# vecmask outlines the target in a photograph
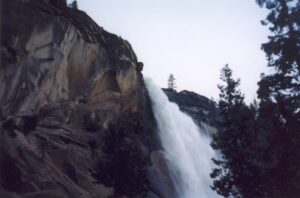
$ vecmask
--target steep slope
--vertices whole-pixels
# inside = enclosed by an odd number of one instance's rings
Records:
[[[130,166],[133,160],[135,166],[143,170],[144,165],[151,182],[146,182],[146,189],[149,197],[156,197],[159,193],[163,196],[164,191],[168,191],[168,182],[167,171],[163,171],[164,165],[163,158],[159,150],[159,143],[154,132],[155,124],[150,103],[141,72],[143,64],[138,61],[129,43],[117,36],[107,32],[100,27],[82,11],[77,10],[66,7],[66,2],[61,0],[11,0],[3,2],[0,78],[0,197],[106,197],[114,193],[125,194],[129,192],[134,193],[135,186],[140,184],[128,182],[142,175],[138,175],[140,170],[127,170],[125,165]],[[133,159],[126,159],[114,169],[107,166],[116,161],[115,153],[107,148],[118,146],[123,145],[125,154],[130,153],[129,157],[137,157]],[[107,174],[111,177],[118,168],[126,172],[112,178],[114,184],[108,184],[104,181]],[[122,181],[123,178],[124,186],[117,186],[116,181]],[[116,134],[115,139],[110,139],[110,134]],[[160,186],[160,190],[151,186]]]

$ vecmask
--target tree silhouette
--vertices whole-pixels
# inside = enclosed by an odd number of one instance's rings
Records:
[[[70,5],[70,7],[77,10],[78,8],[78,4],[76,0],[74,0]]]
[[[176,90],[175,79],[175,78],[173,74],[170,74],[168,80],[168,89],[172,90],[172,91]]]
[[[115,123],[110,125],[105,133],[103,149],[104,161],[98,164],[98,169],[94,175],[98,180],[106,185],[114,188],[114,195],[111,197],[121,197],[125,195],[128,197],[143,197],[148,189],[147,168],[149,164],[149,159],[144,157],[140,148],[140,141],[137,134],[142,132],[143,128],[137,115],[127,114]]]
[[[268,66],[272,69],[270,73],[261,75],[261,79],[258,83],[259,87],[258,92],[259,104],[255,103],[249,107],[244,104],[243,97],[238,88],[239,80],[232,79],[232,72],[227,65],[222,69],[221,79],[226,85],[219,85],[220,93],[219,109],[222,119],[219,123],[219,131],[213,136],[212,147],[220,151],[222,158],[213,160],[217,167],[212,171],[211,176],[214,180],[212,189],[225,197],[254,197],[279,198],[286,197],[295,198],[300,197],[300,86],[300,0],[255,0],[259,5],[266,8],[270,11],[266,19],[262,24],[268,26],[271,32],[268,43],[262,44],[262,48],[265,52],[268,60]]]
[[[252,160],[254,156],[251,145],[255,142],[255,123],[253,122],[256,110],[248,107],[244,102],[244,97],[240,90],[239,91],[240,80],[234,80],[232,77],[232,71],[227,64],[221,71],[221,80],[223,81],[223,85],[218,85],[220,92],[220,98],[218,104],[220,110],[220,114],[223,119],[218,124],[219,131],[213,135],[212,147],[220,152],[222,157],[219,159],[213,159],[213,161],[217,166],[210,175],[214,179],[212,189],[216,191],[219,194],[225,197],[259,197],[259,192],[256,190],[258,185],[256,182],[258,176]]]
[[[300,1],[284,0],[256,0],[261,7],[265,7],[270,11],[265,21],[263,21],[263,25],[268,25],[269,29],[272,33],[269,37],[269,41],[263,44],[262,48],[265,52],[268,60],[268,64],[272,69],[273,72],[269,74],[262,74],[261,79],[259,82],[258,97],[261,102],[259,106],[259,118],[263,124],[263,129],[266,137],[265,141],[268,145],[265,150],[266,156],[272,162],[268,169],[266,169],[264,178],[270,178],[266,183],[270,184],[271,193],[270,196],[287,197],[300,197],[300,109]]]

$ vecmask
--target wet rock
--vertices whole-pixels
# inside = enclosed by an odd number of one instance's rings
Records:
[[[163,89],[163,90],[166,94],[171,102],[174,102],[179,106],[180,110],[186,113],[193,118],[194,122],[207,133],[212,134],[216,132],[217,128],[217,123],[220,118],[218,109],[215,102],[209,99],[204,96],[197,94],[197,93],[185,90],[180,92],[176,92],[168,89]]]

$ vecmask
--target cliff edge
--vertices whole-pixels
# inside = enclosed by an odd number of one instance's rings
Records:
[[[168,97],[170,101],[176,103],[179,107],[181,111],[189,115],[200,128],[209,135],[211,135],[217,131],[217,124],[220,119],[219,111],[215,102],[211,100],[204,96],[197,94],[197,93],[185,90],[178,92],[168,89],[163,89],[163,90]]]
[[[2,31],[0,55],[0,191],[0,197],[11,198],[58,198],[67,197],[74,198],[142,197],[155,198],[162,197],[166,198],[175,197],[175,190],[160,143],[156,133],[156,126],[149,97],[142,75],[143,63],[139,62],[129,43],[118,36],[107,32],[82,11],[68,7],[65,0],[11,0],[2,2]],[[215,116],[213,106],[204,99],[187,92],[177,94],[166,92],[171,101],[177,102],[182,110],[209,125],[214,125],[208,121]]]
[[[154,134],[155,124],[147,91],[144,85],[142,73],[143,64],[139,62],[129,43],[116,35],[107,32],[96,24],[91,18],[82,11],[67,7],[66,1],[58,0],[10,0],[3,2],[0,77],[0,197],[50,197],[80,197],[84,198],[93,197],[125,196],[130,197],[138,196],[142,192],[146,192],[148,197],[157,197],[155,190],[150,190],[153,186],[151,182],[139,179],[152,176],[157,172],[154,166],[155,157],[152,156],[153,151],[159,149],[159,144]]]

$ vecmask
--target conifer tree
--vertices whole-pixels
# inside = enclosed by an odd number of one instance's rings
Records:
[[[220,151],[221,158],[213,160],[217,166],[210,175],[214,180],[212,188],[225,197],[238,197],[295,198],[300,197],[300,86],[300,0],[256,0],[261,7],[265,7],[270,11],[266,19],[262,24],[267,25],[272,33],[269,37],[269,41],[261,46],[266,54],[271,72],[267,74],[262,74],[258,91],[259,104],[248,106],[244,104],[243,97],[238,88],[239,80],[232,79],[232,72],[228,66],[222,69],[221,79],[225,82],[225,86],[219,86],[220,92],[219,108],[223,119],[219,124],[219,131],[213,136],[212,147]]]
[[[70,4],[71,8],[78,10],[76,9],[78,9],[78,5],[77,0],[75,0]]]
[[[268,61],[268,65],[272,70],[270,74],[263,74],[259,83],[258,98],[260,99],[259,112],[259,118],[265,138],[266,145],[264,150],[267,167],[264,172],[265,183],[269,183],[269,197],[300,197],[300,100],[300,0],[256,0],[259,5],[266,8],[270,11],[266,19],[262,24],[268,25],[271,32],[268,42],[262,45],[262,49],[265,51]]]
[[[102,148],[104,162],[100,162],[98,165],[98,169],[94,175],[99,181],[108,186],[113,187],[114,191],[112,197],[121,197],[125,196],[130,197],[144,197],[148,189],[149,183],[147,177],[147,168],[149,164],[149,159],[143,156],[139,147],[140,146],[137,134],[142,132],[143,128],[139,120],[136,115],[127,114],[119,118],[121,119],[109,126],[104,136],[104,144]]]
[[[221,156],[219,159],[213,159],[213,161],[217,166],[210,175],[214,179],[212,189],[225,197],[254,197],[258,196],[258,190],[256,181],[256,171],[255,166],[252,160],[254,156],[252,150],[253,144],[255,137],[255,126],[254,119],[256,110],[248,107],[244,102],[244,97],[239,88],[240,80],[234,80],[232,77],[232,71],[227,64],[221,71],[221,79],[224,83],[224,85],[218,85],[220,92],[220,98],[218,104],[222,119],[219,123],[218,132],[213,136],[212,147],[220,152]]]
[[[168,89],[169,89],[173,91],[176,89],[175,80],[175,78],[173,74],[170,74],[169,78],[168,79]]]

